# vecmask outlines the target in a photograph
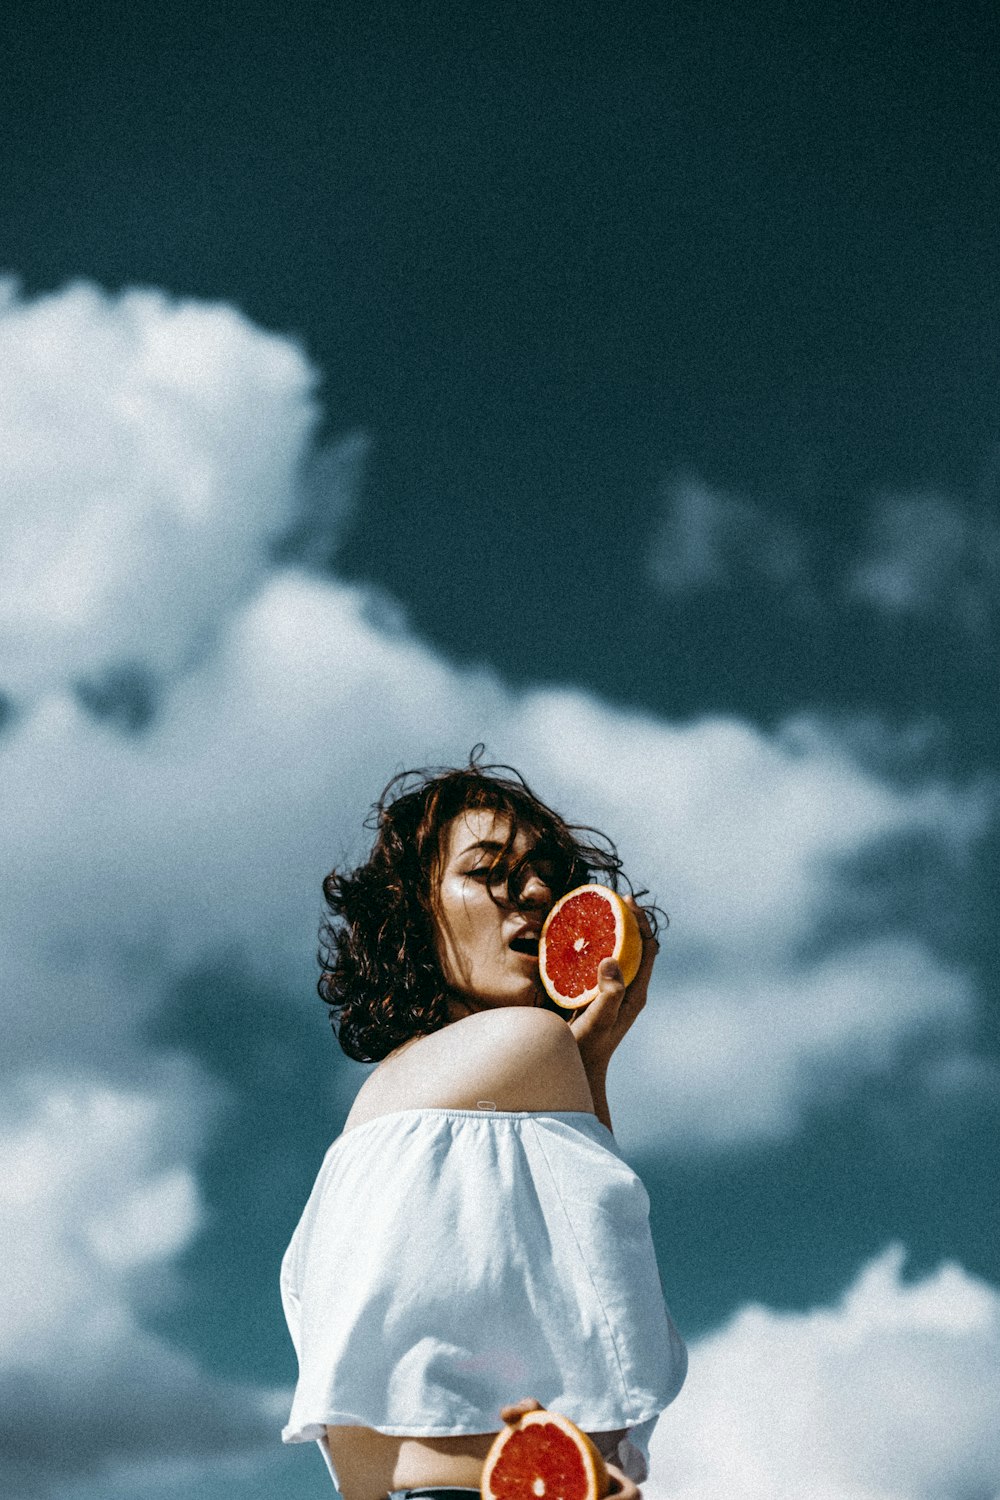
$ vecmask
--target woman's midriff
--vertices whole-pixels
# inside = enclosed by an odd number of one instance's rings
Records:
[[[328,1446],[343,1500],[382,1500],[392,1490],[433,1485],[479,1486],[483,1462],[496,1436],[495,1432],[447,1438],[423,1438],[390,1436],[362,1426],[339,1426],[326,1428]],[[626,1434],[624,1429],[613,1433],[606,1432],[589,1434],[607,1458],[613,1458],[619,1439]]]

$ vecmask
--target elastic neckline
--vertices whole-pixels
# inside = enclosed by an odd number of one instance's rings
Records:
[[[420,1117],[465,1118],[484,1121],[501,1120],[528,1120],[552,1118],[585,1119],[592,1121],[614,1139],[613,1135],[593,1111],[569,1110],[506,1111],[494,1109],[465,1109],[441,1107],[411,1107],[385,1112],[340,1133],[334,1145],[374,1125],[390,1120],[408,1117]]]

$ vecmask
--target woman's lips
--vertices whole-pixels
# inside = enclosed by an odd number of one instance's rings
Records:
[[[537,935],[529,934],[523,934],[511,939],[509,946],[512,950],[520,954],[537,959],[539,947],[539,940]]]

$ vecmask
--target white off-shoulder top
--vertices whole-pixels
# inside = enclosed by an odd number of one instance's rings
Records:
[[[409,1108],[382,1115],[341,1134],[328,1151],[281,1266],[281,1294],[300,1369],[284,1442],[318,1441],[336,1482],[323,1431],[327,1425],[364,1425],[395,1436],[444,1437],[500,1431],[499,1408],[530,1394],[590,1433],[627,1429],[612,1459],[636,1482],[647,1478],[649,1438],[660,1414],[678,1392],[686,1374],[687,1352],[665,1306],[649,1226],[649,1199],[641,1180],[623,1159],[612,1133],[592,1113]]]

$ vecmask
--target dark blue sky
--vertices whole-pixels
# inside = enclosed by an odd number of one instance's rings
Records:
[[[69,6],[41,2],[8,10],[3,52],[3,257],[33,291],[87,273],[109,287],[143,283],[234,302],[263,325],[299,335],[321,367],[331,428],[364,427],[375,439],[361,519],[344,552],[351,573],[385,581],[447,649],[507,659],[525,677],[544,669],[524,616],[581,625],[593,599],[628,589],[660,484],[682,470],[806,519],[831,554],[851,540],[864,502],[878,489],[940,487],[973,503],[994,502],[1000,345],[996,180],[998,20],[994,6],[757,5],[539,6],[492,13],[455,5]],[[694,689],[676,664],[670,685],[688,701],[727,693],[705,672]],[[473,620],[464,602],[470,583],[482,597]]]

